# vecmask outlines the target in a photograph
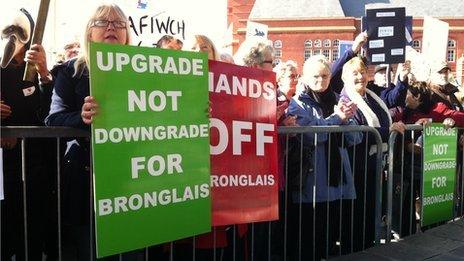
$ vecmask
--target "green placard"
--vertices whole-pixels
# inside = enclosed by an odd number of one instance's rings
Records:
[[[422,201],[422,225],[424,226],[436,223],[442,221],[451,220],[453,217],[453,205],[455,184],[456,162],[457,140],[457,132],[455,128],[445,129],[442,124],[432,124],[425,128],[423,149],[424,148],[423,168]]]
[[[99,104],[98,114],[94,119],[92,126],[92,137],[97,256],[101,257],[129,251],[210,231],[211,223],[211,204],[209,183],[210,175],[208,100],[208,62],[206,54],[130,46],[98,44],[93,42],[90,46],[90,70],[91,94]]]

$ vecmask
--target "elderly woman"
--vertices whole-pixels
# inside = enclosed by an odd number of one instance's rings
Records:
[[[296,87],[299,79],[298,70],[296,62],[289,60],[288,62],[278,64],[282,67],[277,73],[276,71],[277,76],[278,90],[284,95],[287,100],[289,100],[292,98],[296,91]]]
[[[88,51],[90,42],[97,42],[111,44],[122,44],[126,45],[130,43],[129,23],[123,11],[116,5],[103,5],[98,7],[88,22],[85,31],[85,37],[79,57],[65,62],[58,72],[55,82],[50,111],[45,121],[48,126],[66,126],[88,130],[97,112],[98,105],[93,97],[89,96],[89,84]],[[64,222],[69,229],[68,233],[72,240],[71,244],[76,246],[78,260],[85,260],[90,258],[89,218],[91,213],[89,204],[90,186],[90,144],[88,139],[80,139],[68,143],[67,154],[66,152],[63,180],[64,201],[63,208]]]
[[[347,133],[321,134],[307,133],[302,136],[296,136],[291,149],[296,152],[289,155],[288,166],[288,182],[293,203],[289,206],[289,225],[292,236],[291,241],[297,239],[298,231],[302,230],[302,259],[307,260],[312,259],[313,255],[317,261],[325,254],[327,236],[326,231],[327,221],[327,204],[332,211],[329,211],[331,234],[338,231],[336,227],[339,221],[339,213],[334,202],[341,199],[352,199],[356,198],[353,179],[347,151],[345,147],[351,146],[361,141],[362,133]],[[329,85],[331,74],[330,66],[324,56],[313,56],[305,62],[299,88],[303,91],[291,100],[287,114],[296,116],[296,123],[301,126],[316,126],[351,125],[355,124],[351,118],[357,106],[351,102],[346,103],[338,101],[338,96]],[[316,251],[312,254],[312,246],[313,232],[316,237]],[[313,215],[317,224],[315,232],[313,230]],[[294,224],[299,224],[299,217],[301,217],[301,228]],[[303,148],[300,147],[302,137]],[[312,206],[316,201],[315,210]],[[303,150],[303,156],[299,155]],[[301,204],[301,214],[299,208]],[[296,241],[294,245],[299,245]]]
[[[355,157],[357,163],[354,168],[354,177],[356,182],[357,200],[355,200],[354,213],[353,243],[345,242],[343,246],[347,252],[352,243],[354,252],[373,246],[375,233],[375,214],[376,167],[375,153],[380,149],[385,152],[386,145],[389,135],[390,130],[396,130],[402,133],[404,132],[404,124],[400,122],[392,123],[392,121],[389,110],[383,100],[373,91],[367,88],[368,79],[366,66],[361,58],[355,57],[350,60],[343,66],[342,77],[344,83],[344,87],[341,92],[341,99],[347,102],[351,101],[357,104],[358,108],[354,116],[356,123],[360,125],[367,125],[376,128],[379,132],[384,143],[381,149],[375,146],[375,140],[374,136],[370,134],[365,136],[361,145],[357,146],[355,151],[351,151],[351,156]],[[351,208],[346,210],[344,208],[344,213],[351,212]],[[364,206],[364,200],[367,202]]]

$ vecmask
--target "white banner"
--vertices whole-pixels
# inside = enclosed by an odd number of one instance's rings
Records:
[[[205,35],[211,39],[219,50],[226,44],[225,41],[227,29],[227,4],[226,0],[198,0],[194,1],[174,0],[121,0],[116,2],[120,4],[123,9],[129,17],[132,31],[132,44],[150,47],[154,45],[163,35],[171,35],[184,42],[189,38],[196,34],[200,34]]]
[[[446,61],[449,27],[448,23],[442,21],[435,18],[429,17],[425,17],[424,20],[423,30],[422,49],[422,53],[424,57],[428,62],[432,63],[435,61]]]

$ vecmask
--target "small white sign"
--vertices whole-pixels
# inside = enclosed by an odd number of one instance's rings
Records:
[[[246,37],[247,39],[252,38],[267,39],[268,37],[268,25],[250,21],[248,21],[247,24],[247,30]]]
[[[381,53],[383,54],[372,54],[372,62],[385,62],[385,54]]]
[[[378,30],[378,37],[389,37],[394,36],[394,26],[385,26],[383,27],[379,27]]]
[[[382,39],[378,39],[380,40],[373,40],[369,41],[369,47],[370,49],[379,48],[383,48],[384,46],[384,40]]]
[[[391,55],[394,56],[403,55],[404,53],[404,49],[402,48],[399,48],[395,49],[391,49]]]
[[[446,59],[449,30],[449,24],[435,18],[429,17],[425,17],[424,20],[423,32],[422,45],[422,53],[427,61],[443,61]]]
[[[32,87],[29,87],[22,89],[24,97],[25,96],[26,97],[32,95],[35,91],[36,87],[35,89],[35,86],[30,86]]]
[[[376,17],[395,17],[395,12],[377,12],[376,15]]]

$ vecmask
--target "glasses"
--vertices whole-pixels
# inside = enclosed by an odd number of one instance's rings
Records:
[[[112,24],[114,28],[123,29],[127,28],[126,27],[126,22],[122,21],[114,20],[116,21],[100,20],[95,20],[92,24],[92,26],[99,27],[108,27],[110,23],[111,24]]]

